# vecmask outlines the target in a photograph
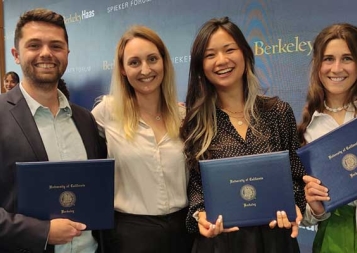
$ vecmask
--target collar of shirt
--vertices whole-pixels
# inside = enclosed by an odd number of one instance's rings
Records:
[[[325,113],[321,113],[317,111],[316,110],[313,114],[311,119],[308,125],[307,126],[308,129],[310,125],[311,125],[315,118],[320,117],[322,117],[326,115]]]
[[[313,114],[311,119],[308,125],[307,126],[308,129],[310,125],[311,125],[315,118],[322,117],[331,117],[327,114],[322,112],[315,111]],[[347,109],[347,113],[354,113],[355,110],[352,104],[351,103]]]
[[[24,88],[21,81],[20,85],[20,89],[28,105],[33,116],[34,116],[39,107],[46,108],[48,108],[42,105],[29,95],[25,89]],[[58,96],[59,102],[59,108],[65,110],[70,116],[72,115],[72,111],[68,101],[64,94],[59,90],[57,89]]]

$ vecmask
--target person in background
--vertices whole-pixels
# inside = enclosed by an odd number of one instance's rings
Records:
[[[144,26],[133,26],[124,33],[117,46],[111,84],[111,91],[92,111],[98,123],[100,132],[106,139],[108,148],[108,156],[115,159],[115,228],[104,235],[106,252],[135,253],[155,253],[159,252],[176,253],[191,252],[191,241],[185,227],[188,201],[186,192],[187,188],[188,178],[183,151],[183,144],[179,136],[179,128],[185,111],[184,107],[178,105],[173,65],[167,49],[158,35],[152,30]]]
[[[190,174],[188,190],[189,204],[189,211],[187,219],[187,226],[190,232],[196,235],[192,252],[213,253],[229,252],[250,253],[280,253],[299,252],[299,248],[296,238],[298,234],[298,225],[302,217],[300,211],[304,211],[305,203],[302,178],[305,172],[296,152],[299,145],[294,114],[288,103],[282,101],[276,97],[267,97],[260,94],[261,88],[254,72],[254,57],[253,52],[240,29],[226,17],[218,19],[211,19],[201,27],[192,45],[188,89],[186,100],[186,116],[181,129],[181,135],[186,144],[184,150]],[[286,212],[277,210],[277,219],[269,224],[260,226],[223,228],[224,218],[220,215],[214,224],[207,221],[206,216],[199,165],[198,160],[225,158],[279,151],[289,150],[297,213],[296,221],[289,222]]]
[[[17,73],[13,71],[9,71],[11,72],[7,72],[4,77],[4,86],[5,92],[7,92],[14,88],[18,83],[19,85],[20,79]]]
[[[357,79],[357,27],[353,25],[345,23],[334,24],[323,29],[317,36],[313,45],[313,53],[309,85],[306,104],[303,111],[302,120],[298,127],[299,138],[302,146],[313,141],[356,117]],[[318,224],[318,230],[313,243],[313,253],[326,252],[332,253],[343,252],[357,252],[356,213],[356,201],[341,207],[330,213],[325,212],[322,202],[329,201],[328,190],[319,179],[309,176],[304,176],[305,185],[305,194],[307,202],[306,211],[303,221],[303,225],[313,225]]]
[[[16,162],[56,161],[67,160],[81,160],[103,158],[107,157],[104,139],[100,138],[95,120],[89,111],[74,104],[69,103],[64,94],[58,90],[58,84],[67,67],[69,50],[68,37],[63,16],[50,10],[44,9],[34,9],[24,13],[16,24],[14,46],[11,51],[16,63],[21,66],[23,79],[21,83],[10,91],[0,96],[0,184],[0,253],[23,252],[90,253],[100,252],[99,242],[92,236],[92,231],[85,230],[87,225],[67,219],[40,220],[17,213],[17,199]]]

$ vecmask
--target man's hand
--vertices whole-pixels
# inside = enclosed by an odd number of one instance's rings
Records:
[[[80,236],[82,232],[86,227],[86,225],[81,223],[70,221],[72,220],[66,219],[54,219],[50,221],[50,229],[48,239],[48,244],[55,245],[61,244],[65,244],[72,241],[74,237],[79,236]]]

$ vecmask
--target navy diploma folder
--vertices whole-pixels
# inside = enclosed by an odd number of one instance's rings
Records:
[[[219,215],[223,215],[223,223],[225,228],[237,226],[239,227],[261,225],[266,225],[276,218],[276,212],[283,210],[287,213],[289,221],[295,221],[296,217],[296,213],[291,172],[289,156],[289,151],[268,153],[228,158],[199,161],[201,174],[205,205],[205,209],[208,221],[215,223]]]
[[[86,230],[107,229],[113,228],[114,224],[114,159],[95,159],[93,160],[76,161],[42,162],[17,162],[18,208],[18,213],[43,220],[50,220],[56,218],[67,218],[71,220],[83,223],[87,225]]]
[[[339,207],[357,199],[357,119],[353,119],[330,132],[311,142],[299,149],[298,149],[297,153],[308,174],[319,179],[324,186],[328,188],[329,192],[330,201],[322,201],[326,212],[332,211]]]

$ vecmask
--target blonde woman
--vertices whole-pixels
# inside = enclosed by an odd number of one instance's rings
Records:
[[[100,131],[107,141],[109,157],[115,158],[115,229],[105,234],[106,248],[110,252],[130,253],[183,252],[190,252],[191,245],[185,226],[185,220],[188,202],[186,192],[188,179],[183,151],[183,144],[179,137],[179,129],[185,108],[178,106],[174,76],[174,71],[168,51],[159,36],[152,30],[143,26],[134,26],[124,33],[117,47],[110,94],[103,99],[92,111],[99,125]]]

